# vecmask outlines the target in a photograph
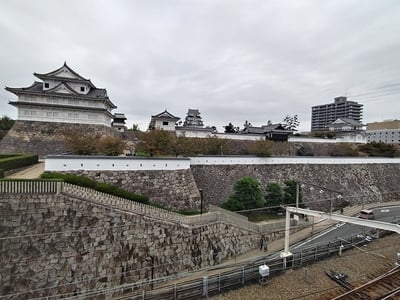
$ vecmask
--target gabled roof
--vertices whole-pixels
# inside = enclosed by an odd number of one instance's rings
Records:
[[[265,131],[280,130],[286,130],[285,127],[282,124],[278,123],[279,124],[262,125],[262,127]],[[289,131],[291,130],[287,130],[288,131]]]
[[[31,92],[36,93],[42,93],[43,91],[43,83],[36,81],[31,85],[32,86],[21,88],[19,88],[5,87],[6,90],[17,95],[21,93],[27,93]]]
[[[265,134],[273,132],[280,133],[286,133],[288,134],[294,132],[291,130],[287,130],[282,124],[278,123],[279,124],[264,125],[260,127],[256,127],[250,126],[246,127],[241,133],[255,134]]]
[[[80,82],[85,82],[85,83],[90,85],[92,88],[96,88],[92,82],[88,79],[85,78],[76,72],[68,66],[66,62],[64,62],[63,66],[55,70],[48,73],[34,73],[34,77],[35,76],[42,80],[50,79],[63,81]]]
[[[176,121],[180,119],[180,118],[173,115],[166,110],[165,111],[160,113],[156,115],[154,115],[153,114],[152,119],[171,119],[176,120]]]
[[[18,96],[19,94],[49,95],[61,97],[86,98],[85,99],[102,101],[106,101],[112,108],[117,108],[111,101],[108,97],[107,93],[105,89],[99,89],[95,88],[90,90],[88,94],[84,95],[76,93],[67,83],[63,82],[51,89],[47,90],[43,90],[43,83],[35,81],[31,86],[23,88],[17,88],[5,87],[6,90]],[[72,93],[60,93],[55,90],[62,85],[69,88],[66,89]]]
[[[51,92],[67,94],[79,95],[76,91],[71,88],[67,83],[63,82],[60,83],[54,87],[43,92],[48,93],[53,93]]]
[[[338,125],[345,124],[353,126],[362,126],[364,125],[360,122],[356,120],[348,118],[339,118],[332,123],[329,125]]]

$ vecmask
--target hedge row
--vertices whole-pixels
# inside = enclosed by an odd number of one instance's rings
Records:
[[[38,155],[23,154],[19,155],[6,155],[2,154],[4,155],[0,155],[0,178],[4,177],[4,172],[10,170],[16,169],[31,165],[38,163]]]
[[[91,188],[98,191],[131,200],[137,202],[148,204],[149,200],[147,196],[143,195],[136,194],[119,188],[115,186],[105,183],[100,183],[93,180],[84,176],[82,176],[71,174],[67,174],[52,172],[46,172],[41,175],[41,179],[60,179],[65,182],[83,187]]]

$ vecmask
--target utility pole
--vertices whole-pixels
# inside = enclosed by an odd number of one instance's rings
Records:
[[[200,213],[202,216],[203,212],[203,190],[201,189],[199,189],[201,203],[200,204]]]

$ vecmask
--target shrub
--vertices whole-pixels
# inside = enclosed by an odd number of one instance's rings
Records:
[[[393,157],[398,156],[400,155],[398,150],[397,149],[394,145],[388,144],[381,142],[372,142],[364,145],[361,145],[358,147],[359,151],[366,153],[370,156],[374,156]]]
[[[313,150],[312,150],[310,146],[306,145],[302,145],[298,150],[297,148],[297,153],[296,151],[297,156],[314,156]]]
[[[0,169],[2,169],[5,171],[16,169],[31,165],[38,163],[38,155],[22,154],[20,155],[9,155],[2,158],[0,156]]]
[[[350,144],[343,143],[340,143],[333,145],[329,152],[330,155],[333,156],[358,156],[358,151],[354,150]]]
[[[96,182],[96,181],[86,177],[72,174],[55,173],[49,172],[44,172],[41,177],[43,179],[60,179],[68,183],[78,185],[78,186],[91,188],[98,191],[134,201],[146,204],[149,202],[147,196],[138,194],[124,190],[110,184]]]
[[[264,140],[259,140],[255,142],[254,148],[254,152],[256,156],[262,157],[266,157],[271,156],[272,152],[272,147],[273,143],[270,141]]]
[[[2,169],[0,169],[0,178],[3,178],[4,176],[4,170]]]

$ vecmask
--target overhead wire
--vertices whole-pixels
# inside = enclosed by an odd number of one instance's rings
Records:
[[[79,299],[83,297],[85,297],[104,294],[106,292],[111,292],[116,290],[125,289],[131,288],[138,285],[138,283],[134,283],[130,284],[126,284],[117,286],[109,287],[111,288],[98,289],[98,288],[87,291],[78,295],[69,297],[64,299]],[[345,258],[354,256],[355,255],[359,255],[359,253],[355,252],[357,253],[348,254],[345,252],[342,256],[338,258],[336,257],[329,257],[323,260],[328,260]],[[385,249],[396,247],[400,245],[400,241],[390,246],[385,247]],[[369,252],[375,252],[380,251],[383,249],[377,247],[369,250]],[[68,292],[70,293],[60,294],[62,295],[57,295],[57,297],[63,296],[64,297],[73,293],[75,292]],[[151,285],[152,283],[148,281],[144,283],[146,284],[144,285]],[[382,238],[381,240],[389,239],[392,237],[385,237],[387,238]],[[30,298],[33,299],[40,299],[44,297],[40,297],[38,298]],[[270,265],[268,266],[272,267],[275,265]],[[398,237],[396,236],[396,240],[398,240]],[[303,295],[302,297],[306,296],[307,295]],[[34,290],[37,291],[41,291],[39,290]],[[291,298],[294,299],[298,299],[296,298]],[[202,270],[197,270],[200,271]],[[47,296],[50,297],[52,296]]]

